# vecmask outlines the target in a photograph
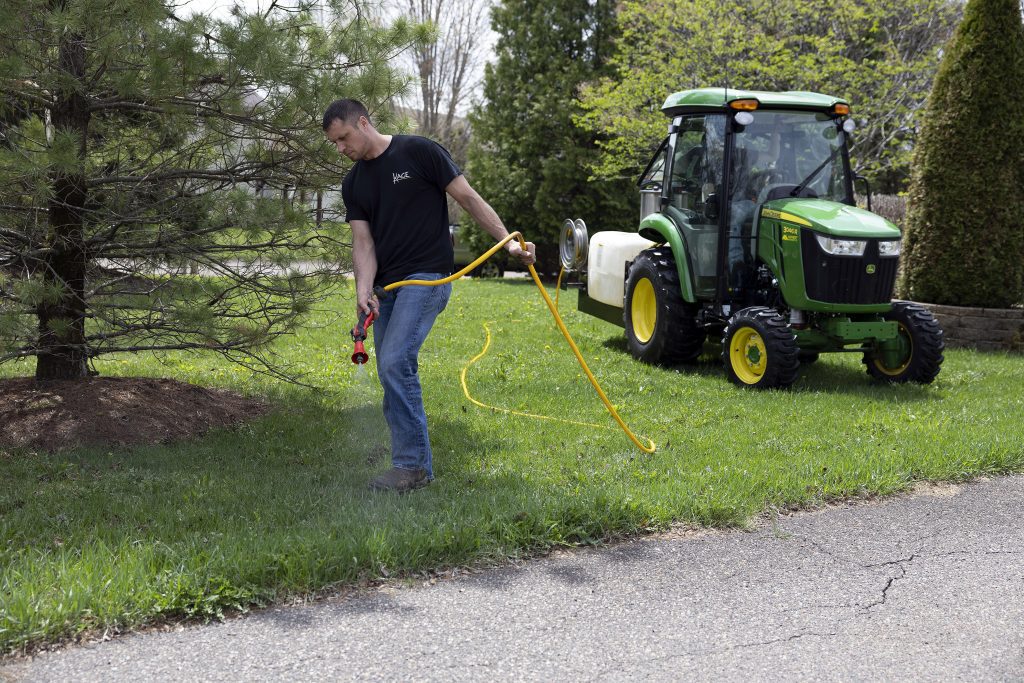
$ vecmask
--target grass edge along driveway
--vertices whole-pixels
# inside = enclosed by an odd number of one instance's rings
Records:
[[[429,488],[406,497],[373,495],[364,489],[369,477],[387,465],[387,440],[375,379],[357,374],[349,361],[351,301],[340,300],[302,333],[277,346],[283,360],[303,368],[322,393],[270,382],[211,357],[182,355],[110,358],[96,363],[103,375],[163,376],[267,396],[275,410],[235,430],[221,430],[195,442],[126,449],[89,447],[59,454],[0,451],[0,653],[11,653],[102,629],[122,630],[167,619],[199,619],[366,581],[538,553],[554,546],[599,543],[611,537],[667,528],[674,523],[702,526],[741,526],[766,509],[809,507],[841,498],[891,494],[921,480],[953,480],[1024,470],[1024,448],[1017,418],[1024,409],[1024,359],[1015,355],[951,351],[934,385],[884,386],[869,379],[855,354],[832,355],[802,369],[797,385],[785,392],[746,392],[729,385],[717,359],[710,356],[691,368],[665,369],[638,364],[625,352],[620,329],[574,312],[571,295],[560,306],[579,346],[613,402],[636,433],[659,444],[653,456],[639,453],[620,432],[498,414],[470,405],[462,395],[457,373],[482,348],[487,321],[495,338],[488,354],[470,369],[467,380],[474,396],[494,406],[612,425],[570,354],[530,282],[462,280],[420,357],[438,479]],[[23,365],[0,368],[7,375],[30,374]]]

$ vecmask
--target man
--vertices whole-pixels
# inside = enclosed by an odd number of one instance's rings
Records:
[[[378,315],[373,325],[378,374],[384,391],[383,410],[391,434],[392,468],[369,483],[372,490],[406,492],[426,485],[433,479],[432,456],[418,373],[418,353],[438,314],[446,307],[452,285],[401,287],[380,301],[373,294],[374,288],[407,279],[439,280],[452,272],[454,260],[445,194],[450,195],[497,241],[509,234],[496,213],[467,182],[447,151],[436,143],[420,136],[384,135],[375,130],[366,108],[357,100],[343,99],[333,102],[322,117],[325,136],[344,155],[356,162],[343,181],[342,192],[353,237],[353,258],[358,312]],[[535,262],[535,246],[529,242],[525,251],[513,240],[505,248],[527,265]]]

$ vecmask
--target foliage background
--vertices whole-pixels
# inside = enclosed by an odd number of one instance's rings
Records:
[[[621,4],[618,22],[622,33],[609,65],[614,74],[584,87],[581,97],[584,113],[575,120],[596,137],[603,154],[591,170],[599,178],[613,178],[636,172],[665,135],[665,118],[659,110],[668,93],[712,85],[758,90],[809,90],[842,96],[851,102],[853,114],[861,127],[854,137],[855,170],[869,177],[875,191],[892,194],[907,188],[911,151],[919,123],[918,113],[928,94],[942,47],[958,21],[963,5],[957,0],[902,0],[835,2],[828,0],[753,0],[721,3],[714,0],[629,0]]]
[[[575,127],[573,118],[579,114],[578,93],[583,83],[610,74],[609,63],[617,30],[615,19],[616,2],[609,0],[503,0],[492,9],[492,27],[498,35],[494,59],[485,69],[484,103],[470,114],[473,135],[467,172],[468,179],[492,205],[510,229],[521,229],[528,240],[538,243],[539,270],[549,273],[558,272],[558,236],[564,219],[584,217],[592,232],[602,229],[630,230],[635,226],[638,197],[631,177],[592,179],[586,169],[598,161],[598,135]],[[478,250],[490,245],[490,238],[477,229],[470,236]]]

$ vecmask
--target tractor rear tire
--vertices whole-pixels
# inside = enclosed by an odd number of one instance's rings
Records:
[[[766,307],[750,307],[739,311],[733,315],[725,329],[722,342],[722,359],[731,381],[739,386],[760,389],[787,388],[797,379],[800,365],[797,341],[785,318],[774,310]]]
[[[650,364],[669,365],[694,362],[701,354],[706,334],[696,321],[696,307],[683,301],[679,279],[671,250],[667,248],[653,248],[641,252],[633,262],[627,275],[624,306],[624,323],[629,351],[637,359]]]
[[[910,381],[924,384],[931,383],[939,372],[943,361],[944,339],[943,332],[931,312],[926,308],[918,304],[896,300],[892,306],[892,310],[884,316],[886,320],[898,322],[900,343],[902,348],[901,360],[896,366],[887,366],[879,351],[873,350],[865,353],[863,361],[867,367],[867,371],[873,378],[890,383],[902,383]]]

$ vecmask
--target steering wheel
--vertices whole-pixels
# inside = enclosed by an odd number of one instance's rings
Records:
[[[759,206],[766,202],[770,192],[775,188],[784,186],[790,188],[796,187],[793,183],[767,182],[759,192],[756,205]]]

